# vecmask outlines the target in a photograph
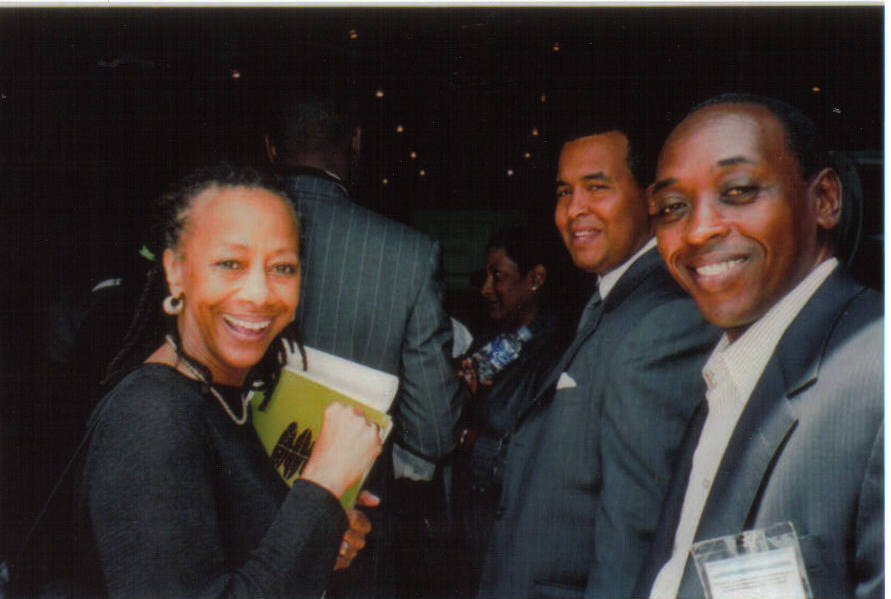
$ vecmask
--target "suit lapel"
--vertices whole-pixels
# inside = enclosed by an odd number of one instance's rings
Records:
[[[573,358],[577,353],[579,349],[596,330],[599,324],[604,311],[604,302],[600,301],[596,306],[586,308],[583,314],[584,322],[583,326],[577,332],[573,341],[564,353],[557,365],[552,369],[542,387],[549,387],[554,384]],[[539,387],[539,392],[535,394],[539,396],[544,389]]]
[[[677,465],[668,488],[667,495],[663,501],[659,521],[653,537],[651,549],[645,561],[632,597],[644,597],[649,595],[650,589],[663,564],[671,557],[676,531],[680,516],[687,483],[692,467],[692,460],[708,411],[708,404],[704,400],[699,403],[687,427],[679,453]]]
[[[787,392],[790,397],[796,395],[816,381],[830,335],[834,325],[851,301],[865,289],[858,284],[846,273],[839,268],[831,275],[817,291],[783,336],[776,353],[783,372]]]
[[[518,405],[516,422],[520,421],[528,410],[537,403],[543,403],[549,399],[556,383],[585,342],[595,333],[604,315],[612,311],[630,296],[632,292],[640,286],[654,270],[661,267],[661,259],[654,247],[635,261],[616,283],[605,300],[601,301],[590,313],[584,315],[585,321],[582,329],[577,332],[575,337],[555,367],[537,384],[533,387],[537,391]]]
[[[826,344],[833,325],[848,302],[862,289],[852,284],[845,274],[837,270],[819,288],[786,330],[755,388],[732,434],[705,506],[695,538],[699,541],[743,531],[753,527],[759,506],[756,502],[761,487],[769,477],[770,469],[797,422],[792,406],[792,398],[816,381]],[[679,597],[694,596],[700,591],[692,560],[688,559]]]
[[[757,492],[773,458],[796,423],[796,418],[785,395],[783,376],[777,360],[770,360],[733,432],[704,509],[696,535],[696,539],[706,539],[743,530],[747,522]]]

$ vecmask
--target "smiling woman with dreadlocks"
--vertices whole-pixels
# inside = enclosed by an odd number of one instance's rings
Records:
[[[325,414],[322,430],[302,475],[290,490],[277,474],[248,422],[248,390],[272,388],[284,357],[284,344],[294,347],[297,341],[294,319],[299,295],[299,220],[286,195],[271,181],[252,171],[222,167],[196,173],[160,201],[163,256],[150,273],[124,346],[109,368],[113,380],[121,379],[92,415],[93,427],[78,489],[79,518],[95,568],[85,568],[80,577],[85,594],[118,597],[321,596],[333,567],[346,567],[364,543],[369,521],[358,512],[345,513],[337,498],[368,468],[381,449],[378,431],[353,409],[335,403]],[[376,502],[366,495],[365,505]]]

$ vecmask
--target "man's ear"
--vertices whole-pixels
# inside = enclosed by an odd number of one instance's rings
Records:
[[[547,275],[545,265],[539,264],[530,269],[526,276],[530,279],[532,289],[536,291],[544,285]]]
[[[271,164],[275,164],[277,157],[277,152],[276,148],[274,144],[271,140],[269,134],[265,134],[264,138],[266,153],[268,159]]]
[[[162,258],[163,265],[168,286],[170,293],[173,297],[178,297],[183,293],[182,280],[182,262],[177,254],[169,248],[164,250]]]
[[[833,229],[840,221],[842,208],[843,188],[839,177],[833,168],[825,168],[813,178],[808,190],[809,196],[815,209],[817,223],[820,228],[827,230]]]

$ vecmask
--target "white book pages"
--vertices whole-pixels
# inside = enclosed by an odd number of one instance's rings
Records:
[[[388,412],[399,386],[399,380],[397,376],[330,354],[305,345],[308,365],[304,372],[300,353],[288,351],[288,361],[285,368],[365,404],[383,413]]]

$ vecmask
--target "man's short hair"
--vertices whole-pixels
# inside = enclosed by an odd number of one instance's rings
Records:
[[[645,127],[632,122],[629,118],[622,116],[615,116],[598,111],[594,113],[588,113],[576,118],[559,129],[556,139],[560,142],[555,145],[556,155],[555,165],[559,159],[559,155],[563,145],[571,141],[585,137],[607,133],[611,131],[617,131],[623,134],[627,140],[629,147],[627,161],[629,169],[638,185],[642,188],[646,188],[652,181],[655,175],[655,162],[653,152],[654,146]]]
[[[311,92],[290,94],[279,97],[267,120],[266,131],[280,155],[286,158],[293,158],[305,152],[326,152],[345,148],[349,141],[353,128],[357,123],[356,110],[348,99]]]
[[[779,99],[747,93],[724,93],[705,100],[691,109],[688,115],[706,107],[728,103],[751,104],[762,106],[774,115],[781,122],[786,135],[788,148],[796,158],[802,177],[807,180],[824,168],[835,166],[814,123],[806,114],[797,108]]]

